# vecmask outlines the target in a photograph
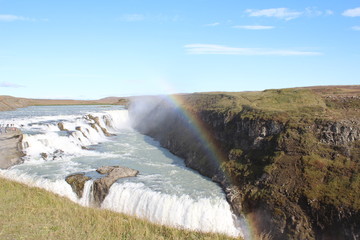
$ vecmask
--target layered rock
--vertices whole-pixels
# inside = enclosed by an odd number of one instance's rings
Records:
[[[101,174],[105,174],[107,175],[98,179],[94,180],[93,187],[93,194],[95,202],[98,206],[101,204],[109,192],[110,188],[117,180],[121,178],[132,177],[137,176],[138,172],[137,170],[131,169],[126,167],[116,166],[112,166],[108,167],[102,167],[96,170],[96,171]]]
[[[85,177],[85,173],[79,173],[75,174],[72,174],[66,177],[65,181],[71,186],[73,191],[77,194],[78,198],[81,198],[83,195],[84,188],[85,184],[85,182],[91,179],[90,177],[86,176]]]
[[[99,129],[103,132],[105,136],[112,136],[116,135],[114,134],[109,133],[107,129],[101,126],[100,122],[99,117],[89,114],[85,116],[85,120],[86,119],[93,122],[89,125],[97,131],[99,131]],[[107,126],[110,126],[110,121],[105,117],[104,121]]]
[[[110,188],[118,179],[137,176],[138,171],[130,168],[119,166],[104,166],[97,169],[96,171],[104,176],[94,179],[92,187],[92,202],[93,206],[99,207],[109,192]],[[93,179],[85,175],[85,173],[76,173],[66,177],[66,182],[71,185],[72,188],[79,198],[83,197],[84,186],[86,182]]]
[[[143,133],[153,137],[173,153],[183,158],[187,166],[192,168],[220,183],[223,187],[229,202],[237,214],[245,214],[258,230],[257,234],[270,233],[273,239],[360,239],[360,177],[360,123],[356,117],[340,116],[335,121],[331,114],[340,114],[332,108],[327,109],[322,99],[305,92],[304,98],[298,97],[295,90],[293,98],[302,104],[303,112],[285,105],[295,113],[284,113],[281,109],[268,113],[247,105],[237,111],[233,110],[239,103],[224,94],[203,96],[193,95],[186,96],[186,100],[180,108],[171,104],[165,99],[157,98],[133,101],[128,110],[134,127]],[[285,94],[275,92],[275,98],[284,98],[288,101],[294,101]],[[221,104],[231,102],[232,108],[217,108],[219,101]],[[316,102],[309,108],[306,101],[308,96]],[[348,110],[353,116],[357,116],[357,109]],[[330,117],[322,117],[323,114],[331,111]],[[258,95],[267,97],[267,93]],[[205,103],[200,107],[193,107]]]
[[[0,138],[0,168],[5,169],[15,165],[23,162],[22,157],[25,155],[22,150],[22,142],[23,136],[22,132],[18,129],[12,128],[7,128],[7,130],[4,128],[1,129]]]

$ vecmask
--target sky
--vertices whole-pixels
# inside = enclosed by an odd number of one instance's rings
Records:
[[[251,1],[231,0],[91,0],[0,0],[0,95],[31,98],[96,99],[111,96],[124,96],[221,91],[248,91],[318,85],[347,85],[360,84],[360,0],[309,0],[299,1],[277,0],[255,0]]]

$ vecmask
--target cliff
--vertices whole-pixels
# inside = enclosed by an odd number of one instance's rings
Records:
[[[234,211],[238,214],[244,214],[255,228],[253,235],[270,234],[273,239],[360,239],[360,86],[339,86],[335,87],[301,88],[295,89],[269,90],[261,92],[226,93],[202,93],[171,96],[171,98],[161,97],[133,98],[129,108],[129,113],[135,128],[141,132],[151,136],[158,140],[162,146],[184,159],[186,165],[213,179],[221,184]],[[177,101],[175,105],[173,99]]]
[[[20,130],[19,130],[15,128],[0,128],[0,169],[5,169],[17,164],[22,163],[22,159],[21,159],[24,155],[22,151],[22,147],[21,143],[23,136]]]

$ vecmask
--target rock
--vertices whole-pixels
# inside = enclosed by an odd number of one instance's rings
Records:
[[[116,166],[105,166],[107,167],[102,167],[96,170],[98,173],[103,174],[108,174],[108,175],[98,179],[94,181],[93,188],[93,193],[95,204],[99,207],[107,195],[112,184],[121,178],[132,177],[137,176],[138,172],[137,170],[131,169],[126,167]]]
[[[83,131],[81,127],[79,126],[78,126],[74,129],[76,130],[80,132],[81,132],[84,137],[84,138],[88,138],[86,135]]]
[[[101,204],[109,192],[110,188],[114,182],[121,178],[132,177],[136,176],[138,173],[138,171],[130,168],[118,166],[104,166],[96,170],[98,173],[106,175],[95,180],[94,179],[92,190],[93,197],[92,201],[92,205],[99,208]],[[66,182],[71,185],[72,189],[77,195],[80,199],[82,197],[84,188],[85,182],[92,179],[84,174],[86,173],[76,173],[66,177]]]
[[[228,200],[235,214],[244,215],[250,220],[257,219],[252,224],[259,230],[258,234],[271,233],[270,238],[275,239],[360,239],[360,210],[358,185],[360,181],[357,177],[360,169],[360,119],[358,114],[350,118],[345,115],[326,117],[323,112],[324,106],[313,108],[307,105],[304,112],[295,117],[296,111],[284,114],[283,109],[275,114],[265,109],[259,111],[255,105],[251,106],[242,105],[241,108],[233,107],[231,112],[227,110],[232,101],[227,101],[223,108],[219,107],[225,100],[219,96],[193,94],[184,96],[182,106],[192,117],[201,123],[201,132],[206,132],[210,143],[201,144],[191,121],[179,113],[183,110],[173,106],[159,98],[154,99],[140,98],[134,99],[129,107],[129,115],[134,129],[159,141],[160,145],[183,159],[186,165],[191,168],[221,184],[227,195]],[[208,144],[216,147],[216,153],[210,153]],[[240,100],[231,104],[235,106],[246,103],[246,101]],[[265,91],[258,96],[266,97]],[[352,107],[357,111],[359,107]],[[347,104],[349,100],[343,100]]]
[[[69,184],[70,184],[73,190],[77,195],[80,199],[82,197],[84,188],[85,182],[91,179],[90,177],[86,176],[85,177],[85,173],[76,173],[78,174],[73,174],[66,177],[65,181]]]
[[[3,131],[0,135],[0,169],[6,169],[12,166],[19,164],[23,162],[22,157],[26,155],[21,151],[23,150],[22,143],[23,136],[22,132],[18,129],[16,129],[16,130],[5,133]]]
[[[48,154],[43,152],[43,153],[40,154],[40,155],[45,161],[47,159],[48,155]]]
[[[53,156],[53,160],[58,159],[56,158],[61,158],[64,153],[64,151],[60,149],[58,149],[54,151]]]
[[[95,123],[90,123],[90,126],[96,130],[98,131],[97,127],[101,129],[101,130],[104,134],[104,135],[109,137],[111,136],[115,136],[115,134],[113,134],[109,133],[107,129],[101,126],[99,119],[99,117],[96,117],[90,114],[89,114],[84,117],[84,118],[89,121],[93,121]],[[111,125],[108,119],[106,118],[104,118],[105,122],[106,125],[109,126]]]
[[[60,131],[69,131],[69,130],[65,128],[63,123],[61,122],[60,122],[57,124]]]

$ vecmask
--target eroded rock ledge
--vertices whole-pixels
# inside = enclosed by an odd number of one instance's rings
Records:
[[[139,171],[130,168],[119,166],[104,166],[97,169],[96,172],[105,176],[101,177],[93,180],[92,191],[92,204],[97,207],[99,207],[109,192],[110,188],[118,179],[122,178],[131,177],[136,177]],[[70,175],[65,178],[66,182],[71,185],[72,188],[79,198],[82,198],[85,184],[88,181],[93,179],[84,173],[76,173]]]
[[[6,169],[17,164],[19,164],[23,162],[22,158],[24,155],[22,147],[22,143],[23,135],[21,131],[19,129],[15,128],[2,128],[0,134],[0,169]]]

